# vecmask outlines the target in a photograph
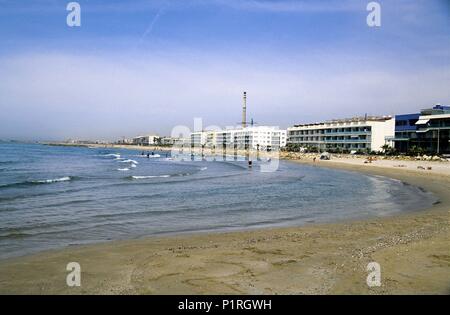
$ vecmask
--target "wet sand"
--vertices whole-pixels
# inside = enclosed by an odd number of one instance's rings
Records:
[[[161,237],[152,237],[138,240],[118,241],[95,245],[72,247],[66,249],[43,252],[35,255],[0,261],[0,293],[63,294],[352,294],[450,294],[450,175],[389,167],[374,167],[329,161],[312,162],[306,159],[298,162],[327,167],[338,168],[391,177],[433,192],[439,198],[440,202],[422,211],[389,217],[338,223],[224,233],[216,233]],[[66,282],[66,264],[73,261],[81,264],[81,287],[67,287]],[[366,267],[369,262],[378,262],[381,266],[381,286],[369,288],[366,283]]]

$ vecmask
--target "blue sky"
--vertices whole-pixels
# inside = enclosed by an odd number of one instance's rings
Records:
[[[381,28],[369,28],[366,23],[368,1],[220,0],[81,1],[81,28],[71,28],[66,25],[66,6],[69,1],[0,1],[0,138],[36,139],[97,138],[107,139],[153,132],[167,135],[176,124],[192,127],[194,117],[202,117],[204,125],[230,126],[239,122],[242,90],[248,92],[248,115],[261,124],[277,125],[284,128],[292,124],[365,114],[394,114],[414,112],[437,103],[450,104],[450,6],[448,1],[413,1],[399,0],[381,1]]]

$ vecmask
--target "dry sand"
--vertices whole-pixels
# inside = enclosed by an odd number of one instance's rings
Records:
[[[363,166],[362,170],[369,168],[377,168],[400,169],[410,171],[415,171],[421,174],[434,174],[450,176],[450,162],[424,161],[400,160],[385,159],[378,157],[378,159],[373,161],[370,163],[363,163],[368,160],[361,158],[343,157],[337,158],[333,157],[332,161],[321,161],[325,166],[327,162],[328,163],[333,163],[346,164],[354,166]]]
[[[449,229],[450,193],[450,176],[445,172],[420,171],[412,167],[403,169],[390,165],[368,165],[345,161],[320,161],[313,163],[307,159],[300,162],[328,167],[341,168],[392,177],[423,188],[437,195],[441,202],[426,210],[391,217],[341,223],[237,232],[188,235],[113,242],[89,246],[73,247],[0,262],[0,293],[65,294],[339,294],[343,293],[370,294],[450,294],[450,233]],[[67,287],[66,282],[66,264],[71,261],[80,262],[82,272],[81,287]],[[366,265],[374,261],[381,265],[381,287],[369,288],[366,283]]]

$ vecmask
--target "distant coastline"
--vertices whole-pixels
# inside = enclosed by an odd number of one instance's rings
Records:
[[[51,146],[61,146],[76,147],[99,148],[116,148],[120,149],[141,150],[151,150],[168,151],[172,150],[170,146],[151,146],[129,145],[109,144],[87,143],[76,143],[56,142],[39,142],[39,144]]]

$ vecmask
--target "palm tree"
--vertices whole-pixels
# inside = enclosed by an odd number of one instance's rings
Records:
[[[383,144],[385,145],[381,146],[381,148],[383,151],[385,155],[386,156],[388,152],[389,152],[391,148],[388,144]]]

